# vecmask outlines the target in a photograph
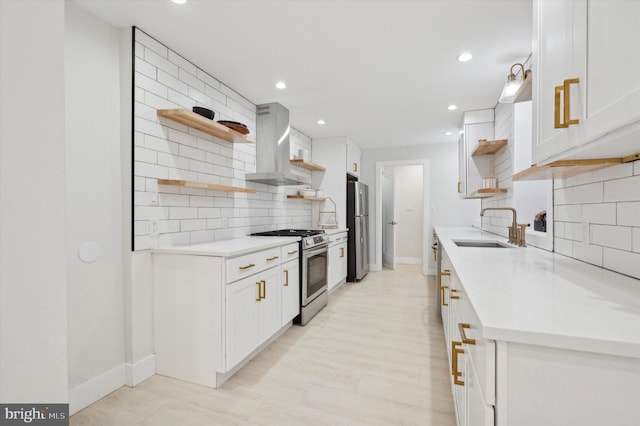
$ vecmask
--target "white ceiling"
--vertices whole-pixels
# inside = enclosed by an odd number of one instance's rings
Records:
[[[463,111],[494,107],[511,65],[524,60],[531,52],[531,0],[208,0],[190,0],[186,5],[177,5],[167,0],[75,0],[78,4],[117,27],[137,26],[194,63],[254,103],[280,102],[291,111],[291,125],[313,138],[348,136],[364,149],[457,141],[457,134],[445,136],[444,131],[457,129]],[[472,52],[473,60],[467,63],[458,63],[455,56],[464,51]],[[273,87],[277,80],[284,80],[288,86],[284,92]],[[460,107],[454,112],[446,110],[451,103]],[[316,124],[320,117],[326,121],[325,127]]]

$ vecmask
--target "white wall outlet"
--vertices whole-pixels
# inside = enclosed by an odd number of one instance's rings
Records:
[[[152,236],[158,236],[158,219],[150,219],[149,222],[149,235]]]
[[[228,228],[228,218],[226,217],[222,217],[222,228]]]
[[[151,192],[151,202],[153,205],[157,205],[158,203],[158,192],[154,190],[152,191]]]

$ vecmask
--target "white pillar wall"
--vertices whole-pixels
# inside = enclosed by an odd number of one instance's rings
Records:
[[[38,1],[24,0],[1,0],[0,6],[0,172],[0,328],[0,401],[7,403],[63,403],[68,401],[67,296],[65,258],[65,119],[64,64],[65,2],[61,0]]]

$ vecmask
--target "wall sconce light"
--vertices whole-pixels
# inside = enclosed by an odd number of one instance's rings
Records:
[[[508,76],[508,80],[503,89],[499,99],[499,103],[511,103],[515,102],[518,97],[519,93],[525,82],[529,78],[531,74],[531,70],[525,70],[523,64],[517,63],[512,65]],[[516,76],[514,73],[514,68],[519,66],[521,69],[520,80],[516,80]],[[521,100],[527,100],[531,99],[529,94],[528,99],[518,99]]]

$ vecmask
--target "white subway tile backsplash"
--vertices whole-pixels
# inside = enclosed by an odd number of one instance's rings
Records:
[[[197,71],[197,67],[195,65],[188,61],[180,55],[169,49],[168,54],[168,58],[172,63],[177,65],[178,67],[183,69],[189,73],[195,75]]]
[[[638,253],[640,253],[640,228],[633,228],[632,231],[632,251]]]
[[[178,66],[168,60],[166,56],[157,54],[157,53],[150,49],[145,49],[145,61],[155,66],[160,70],[164,71],[174,76],[178,76]]]
[[[597,182],[595,183],[582,185],[574,187],[571,194],[571,198],[570,203],[573,204],[597,203],[603,201],[603,182]]]
[[[134,56],[142,58],[144,58],[144,51],[145,47],[139,42],[135,42],[134,45]]]
[[[604,248],[604,255],[603,267],[612,270],[640,279],[640,253],[636,253],[625,251],[609,248]]]
[[[604,200],[608,202],[619,201],[636,201],[640,200],[640,175],[631,177],[619,179],[615,179],[610,181],[604,182]]]
[[[582,220],[583,222],[599,224],[616,225],[616,203],[603,203],[601,204],[583,204],[582,209]]]
[[[136,78],[134,90],[134,143],[136,147],[134,154],[134,201],[135,235],[134,242],[136,250],[211,241],[217,239],[244,236],[254,231],[287,227],[311,227],[312,203],[286,199],[287,188],[252,183],[244,180],[246,172],[255,172],[256,156],[255,144],[234,144],[173,121],[157,117],[157,109],[183,108],[188,109],[197,104],[216,110],[216,119],[234,119],[247,125],[255,138],[256,129],[256,106],[181,56],[141,32],[136,30]],[[257,190],[256,194],[237,193],[158,184],[157,178],[194,181],[252,188]],[[291,150],[296,154],[299,148],[311,149],[311,138],[295,129],[291,129]],[[159,237],[148,237],[148,219],[159,219]],[[295,171],[310,179],[311,173],[305,170]],[[228,229],[223,228],[222,217],[227,217]],[[154,200],[157,192],[157,206]]]
[[[603,225],[591,225],[591,242],[592,244],[624,250],[631,251],[631,246],[632,228],[628,227]]]
[[[582,205],[557,205],[555,208],[554,217],[556,221],[565,222],[582,222]]]
[[[181,81],[174,75],[167,72],[163,70],[159,70],[157,78],[158,83],[164,84],[166,86],[183,95],[188,96],[189,88],[187,84]]]
[[[588,235],[585,235],[582,223],[565,222],[564,238],[574,241],[581,242],[588,238]]]
[[[573,252],[572,257],[585,262],[598,266],[603,267],[603,247],[595,245],[585,243],[573,242]]]
[[[625,202],[617,204],[617,224],[624,226],[631,226],[640,227],[640,201],[635,202]]]
[[[197,208],[187,207],[169,207],[169,219],[197,219],[198,210]]]

